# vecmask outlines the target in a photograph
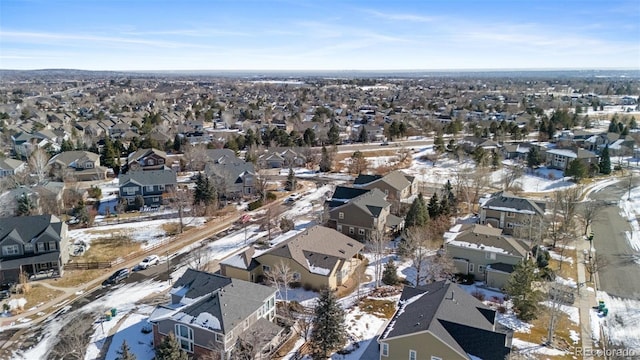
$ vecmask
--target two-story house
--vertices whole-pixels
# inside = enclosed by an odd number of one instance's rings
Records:
[[[372,234],[378,234],[383,235],[392,230],[401,228],[404,220],[390,213],[391,207],[391,203],[386,201],[386,195],[381,191],[377,189],[373,189],[350,200],[344,204],[333,208],[329,210],[329,216],[331,227],[335,226],[335,229],[339,232],[361,241],[371,238]]]
[[[497,228],[503,229],[505,234],[513,234],[513,229],[524,224],[531,226],[536,223],[535,219],[540,220],[544,215],[546,205],[544,201],[538,201],[526,198],[516,196],[507,192],[501,191],[480,199],[480,213],[479,224],[487,224]]]
[[[268,250],[258,253],[251,247],[234,254],[220,262],[221,273],[226,276],[253,281],[259,281],[269,272],[284,264],[291,272],[293,282],[302,286],[318,290],[324,288],[336,289],[350,279],[362,261],[357,255],[364,248],[363,244],[330,228],[318,225],[306,229]]]
[[[257,354],[270,354],[283,329],[275,323],[276,311],[275,301],[277,289],[254,283],[192,269],[189,269],[175,282],[170,292],[171,300],[170,304],[158,306],[150,315],[149,320],[153,325],[153,342],[156,347],[162,342],[163,338],[173,333],[182,349],[195,358],[230,359],[232,349],[240,341],[250,344]]]
[[[594,152],[579,148],[556,148],[546,150],[546,163],[548,167],[558,169],[563,171],[567,169],[572,160],[580,160],[588,169],[592,165],[598,165],[598,157]]]
[[[380,360],[392,359],[461,360],[504,360],[510,354],[513,332],[497,323],[496,312],[466,292],[456,284],[445,281],[440,281],[416,288],[405,286],[401,295],[396,312],[378,338],[380,346]]]
[[[29,275],[37,274],[43,272],[51,272],[59,275],[63,275],[63,265],[69,260],[67,232],[67,225],[54,215],[38,215],[34,216],[12,217],[0,218],[0,282],[17,282],[21,271]]]
[[[24,161],[8,158],[0,159],[0,179],[8,176],[12,176],[27,170],[27,165]]]
[[[359,175],[354,181],[353,186],[368,189],[378,189],[386,195],[386,200],[391,203],[394,211],[399,211],[401,202],[409,203],[413,195],[417,195],[418,191],[418,186],[415,177],[407,175],[400,171],[396,170],[389,173],[383,176],[377,175]]]
[[[129,171],[144,170],[158,170],[162,169],[166,166],[167,162],[167,154],[163,151],[151,148],[147,149],[140,149],[128,155],[127,160],[127,167]]]
[[[153,207],[157,207],[163,204],[163,195],[171,192],[176,187],[176,173],[171,169],[164,169],[160,170],[138,171],[130,171],[119,176],[119,188],[120,198],[125,200],[130,209],[134,208],[136,203],[136,197],[142,197],[143,201],[143,206]]]
[[[305,165],[306,161],[306,157],[302,154],[300,150],[295,150],[291,148],[287,148],[285,149],[274,149],[269,151],[265,154],[261,155],[258,160],[261,165],[266,168],[280,168],[301,167]]]
[[[58,173],[61,180],[72,178],[78,181],[88,181],[101,180],[107,178],[107,168],[100,165],[100,155],[87,151],[66,151],[53,156],[48,163],[54,173]]]
[[[448,256],[453,259],[458,274],[471,275],[477,280],[486,282],[487,286],[500,289],[504,288],[515,266],[523,260],[527,259],[531,245],[526,241],[502,234],[502,229],[480,224],[457,224],[445,234],[445,249]]]
[[[214,163],[208,162],[205,166],[205,174],[213,180],[220,199],[236,199],[251,196],[255,194],[256,176],[253,163],[242,162],[236,163]]]

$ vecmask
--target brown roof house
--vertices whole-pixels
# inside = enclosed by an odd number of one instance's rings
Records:
[[[330,223],[339,232],[359,240],[363,241],[370,238],[374,234],[384,234],[392,230],[401,228],[403,224],[403,219],[391,214],[391,203],[386,201],[386,195],[380,190],[375,188],[367,192],[346,201],[343,205],[337,206],[329,210]]]
[[[158,346],[164,337],[173,332],[182,349],[195,358],[229,359],[232,349],[239,343],[251,344],[256,352],[254,356],[261,354],[267,359],[279,341],[283,329],[275,323],[276,313],[275,301],[276,289],[262,285],[192,269],[188,269],[175,283],[170,291],[171,297],[170,304],[157,306],[148,319],[153,325],[154,346]]]
[[[160,170],[164,168],[167,163],[167,154],[163,151],[151,148],[146,149],[140,149],[128,155],[127,160],[127,167],[129,171],[146,170]]]
[[[107,168],[100,165],[100,155],[87,151],[65,151],[53,156],[49,161],[48,165],[50,165],[53,171],[58,174],[60,179],[63,180],[70,178],[80,181],[90,181],[107,179]]]
[[[364,245],[327,227],[316,225],[303,231],[265,251],[254,253],[250,260],[250,254],[241,253],[233,255],[220,262],[221,274],[258,282],[265,274],[281,264],[285,264],[292,272],[294,282],[306,287],[316,289],[327,288],[334,289],[344,284],[354,273],[361,262],[358,253],[363,249]],[[254,251],[250,247],[249,252]]]
[[[500,289],[504,288],[515,266],[524,259],[527,259],[531,245],[525,241],[508,236],[502,234],[502,229],[480,224],[457,224],[445,234],[445,251],[453,260],[458,274],[473,275],[475,280],[486,282],[487,286]]]
[[[394,211],[398,210],[401,202],[408,203],[412,201],[413,196],[418,194],[418,185],[415,177],[407,175],[400,171],[396,170],[391,172],[384,176],[376,175],[359,175],[354,181],[353,187],[369,189],[378,189],[386,195],[386,200],[392,204]]]
[[[489,360],[504,360],[510,352],[513,333],[496,322],[496,313],[457,285],[446,281],[439,281],[418,288],[404,287],[396,312],[378,339],[380,346],[380,359],[439,360],[474,360],[478,359]]]
[[[516,196],[507,192],[501,191],[480,199],[480,224],[487,224],[497,228],[504,229],[504,234],[513,234],[514,228],[527,223],[530,227],[535,223],[534,218],[541,219],[544,215],[546,206],[545,202]]]

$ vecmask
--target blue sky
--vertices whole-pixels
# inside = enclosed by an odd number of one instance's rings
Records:
[[[386,1],[290,0],[276,1],[234,0],[1,0],[0,5],[0,69],[72,68],[94,70],[428,70],[451,69],[559,69],[609,68],[640,69],[640,1],[568,0],[390,0]]]

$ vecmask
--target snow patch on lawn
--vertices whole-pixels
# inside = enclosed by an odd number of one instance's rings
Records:
[[[628,348],[640,349],[640,300],[625,299],[613,296],[601,291],[597,291],[597,299],[605,302],[605,306],[609,309],[607,316],[605,317],[598,315],[596,317],[599,321],[605,335],[606,339],[616,345]]]
[[[630,198],[628,193],[624,194],[619,204],[621,216],[628,220],[631,231],[625,231],[625,235],[629,244],[635,251],[640,252],[640,224],[637,219],[640,215],[640,188],[631,189]]]

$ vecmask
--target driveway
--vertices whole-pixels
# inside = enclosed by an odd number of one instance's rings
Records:
[[[632,299],[640,299],[640,265],[634,261],[640,259],[640,254],[631,248],[623,232],[631,230],[628,221],[620,215],[620,209],[617,204],[627,193],[626,183],[621,181],[588,196],[592,199],[605,201],[607,204],[600,214],[600,219],[591,226],[594,233],[594,246],[599,256],[605,259],[606,265],[598,271],[599,289],[615,296]]]

